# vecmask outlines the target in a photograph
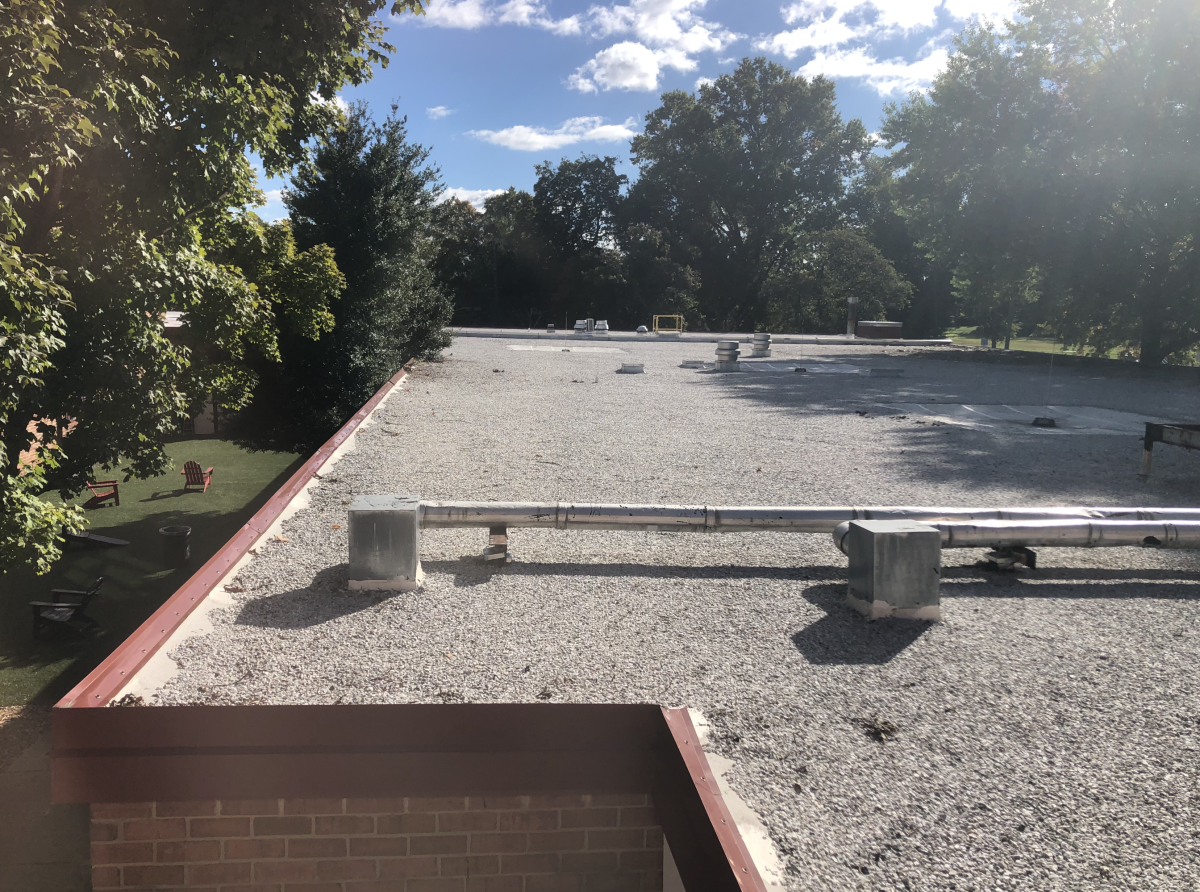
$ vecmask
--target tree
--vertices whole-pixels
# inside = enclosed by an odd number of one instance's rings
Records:
[[[356,103],[343,118],[320,134],[317,144],[298,167],[284,196],[298,250],[310,251],[328,245],[346,282],[341,298],[331,306],[335,324],[314,339],[287,332],[280,338],[282,365],[260,389],[240,425],[245,436],[267,429],[278,444],[287,440],[309,449],[324,441],[409,359],[434,356],[450,342],[445,330],[453,304],[433,280],[434,245],[429,235],[439,191],[436,168],[427,166],[429,150],[407,140],[406,121],[395,109],[383,123],[374,123],[364,103]]]
[[[453,298],[455,318],[467,318],[477,322],[493,279],[492,251],[483,214],[468,202],[452,197],[435,206],[432,221],[436,249],[433,259],[433,268],[436,281]]]
[[[1002,333],[1007,347],[1041,257],[1052,177],[1047,136],[1053,127],[1054,106],[1042,86],[1049,55],[1038,47],[1022,53],[990,26],[968,29],[956,39],[956,48],[926,97],[916,93],[905,105],[888,107],[881,135],[894,150],[889,162],[901,175],[897,183],[903,213],[917,241],[933,260],[953,269],[955,293],[992,338]]]
[[[847,227],[808,235],[765,283],[764,290],[769,310],[769,324],[773,330],[835,333],[844,330],[847,315],[848,297],[859,297],[859,313],[862,318],[878,318],[902,308],[911,297],[912,286],[899,275],[891,263],[860,233]]]
[[[461,321],[494,326],[524,326],[538,320],[599,314],[622,326],[639,317],[628,315],[625,259],[619,248],[623,201],[621,191],[628,179],[616,171],[617,158],[585,155],[576,160],[562,159],[556,167],[547,161],[536,166],[537,179],[532,193],[511,189],[486,199],[482,215],[463,203],[447,202],[436,213],[439,244],[436,265],[439,281],[455,295]]]
[[[551,249],[564,256],[583,251],[614,247],[618,216],[621,203],[621,190],[628,184],[628,177],[616,172],[617,158],[582,155],[577,161],[562,159],[556,169],[547,161],[536,166],[537,180],[533,191],[536,221]]]
[[[1172,358],[1188,361],[1200,337],[1200,266],[1194,240],[1200,225],[1200,169],[1194,162],[1200,137],[1200,6],[1187,0],[1030,0],[1022,6],[1022,20],[1003,29],[968,29],[930,93],[890,110],[882,132],[893,147],[904,213],[924,250],[954,267],[957,291],[983,324],[1008,334],[1029,306],[1065,340],[1099,353],[1125,346],[1153,365]]]
[[[269,0],[252,4],[229,0],[108,0],[8,0],[0,25],[0,188],[0,335],[4,340],[0,402],[0,569],[31,558],[44,570],[56,555],[55,539],[61,526],[81,520],[38,497],[47,483],[67,497],[81,491],[95,464],[143,477],[163,472],[167,462],[162,440],[215,388],[246,395],[253,370],[238,358],[270,346],[275,333],[270,305],[235,267],[217,265],[206,253],[205,233],[256,196],[246,152],[255,151],[275,173],[288,167],[311,135],[338,115],[329,100],[347,83],[361,83],[392,48],[382,42],[383,27],[374,17],[385,0]],[[161,324],[167,308],[189,312],[197,340],[219,345],[217,365],[166,339]],[[401,0],[391,10],[421,10],[420,0]],[[19,468],[18,455],[28,448],[33,458]]]
[[[912,285],[912,296],[907,306],[888,307],[888,319],[903,322],[905,336],[921,338],[943,337],[958,313],[958,306],[952,286],[952,272],[945,262],[931,256],[919,246],[904,215],[896,179],[887,158],[873,154],[864,157],[860,173],[851,186],[845,204],[849,225],[863,235],[893,265],[900,276]]]
[[[622,310],[612,313],[627,325],[646,324],[656,314],[679,314],[695,322],[699,317],[697,295],[700,285],[700,277],[690,263],[681,263],[673,255],[665,234],[646,223],[633,223],[621,233],[620,242],[624,256],[626,285]]]
[[[1043,265],[1052,322],[1066,340],[1102,352],[1122,346],[1139,355],[1141,363],[1191,362],[1200,336],[1200,252],[1196,242],[1200,226],[1200,166],[1196,161],[1200,135],[1200,6],[1190,0],[1032,0],[1023,8],[1027,21],[1012,27],[1012,41],[1024,52],[1053,52],[1046,85],[1058,108],[1053,157],[1058,171],[1052,205],[1053,238],[1047,241],[1049,257]]]
[[[541,308],[555,319],[560,312],[574,312],[578,316],[608,316],[616,325],[626,323],[612,311],[619,311],[619,297],[625,287],[622,259],[617,249],[616,235],[622,200],[621,190],[627,183],[627,177],[616,172],[617,158],[584,155],[575,161],[562,159],[556,168],[546,161],[535,168],[538,176],[533,193],[533,207],[538,239],[542,246],[548,291]]]
[[[833,83],[820,76],[810,81],[761,58],[743,60],[736,70],[699,89],[699,95],[678,91],[663,94],[661,107],[647,115],[644,132],[633,139],[632,154],[641,174],[631,193],[632,214],[665,234],[681,260],[693,255],[700,275],[699,307],[708,323],[717,327],[751,329],[766,322],[768,299],[763,287],[804,239],[803,233],[825,231],[839,226],[846,183],[868,145],[867,133],[857,119],[844,125],[836,111]]]

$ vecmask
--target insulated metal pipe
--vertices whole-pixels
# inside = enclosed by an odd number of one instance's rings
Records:
[[[1046,547],[1082,547],[1147,546],[1184,549],[1200,548],[1200,520],[1118,520],[1046,519],[1042,520],[984,520],[973,522],[926,522],[941,533],[943,548],[993,548],[1041,546]],[[850,526],[849,522],[838,524],[833,533],[834,542],[843,553],[848,554],[846,542]]]
[[[1086,521],[1096,520],[1170,522],[1180,521],[1200,523],[1200,508],[1064,507],[987,509],[983,508],[911,507],[737,507],[511,502],[422,502],[420,523],[425,528],[485,527],[584,528],[603,530],[640,530],[686,532],[738,532],[771,531],[817,534],[832,533],[839,524],[853,520],[910,520],[928,523],[975,523],[987,521]]]

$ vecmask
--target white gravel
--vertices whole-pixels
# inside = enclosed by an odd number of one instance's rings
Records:
[[[839,361],[906,369],[903,379],[785,373],[722,374],[678,368],[684,359],[711,359],[712,345],[621,343],[622,354],[507,350],[505,341],[458,339],[444,363],[419,366],[297,515],[240,575],[235,607],[213,612],[214,632],[185,642],[173,654],[182,670],[155,698],[160,703],[330,703],[496,701],[650,702],[699,708],[713,724],[711,747],[734,761],[733,786],[763,818],[786,861],[793,890],[1200,890],[1200,559],[1193,553],[1137,549],[1039,550],[1039,570],[1005,576],[976,567],[979,551],[947,551],[942,624],[868,623],[844,608],[845,560],[826,536],[669,534],[513,530],[514,563],[500,569],[482,562],[483,530],[433,530],[422,535],[426,586],[420,593],[384,596],[347,592],[345,506],[358,493],[415,493],[426,499],[569,500],[711,504],[1200,505],[1200,455],[1159,445],[1151,482],[1140,482],[1138,436],[1034,435],[1022,428],[976,430],[878,414],[877,402],[1085,405],[1196,422],[1200,380],[1055,370],[1049,397],[1045,367],[1011,368],[925,352],[775,346],[772,360]],[[864,726],[877,718],[899,728],[890,740],[876,741]],[[615,375],[621,362],[644,362],[644,375]]]

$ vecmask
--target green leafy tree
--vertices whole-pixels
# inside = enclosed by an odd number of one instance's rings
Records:
[[[81,519],[39,497],[47,484],[69,496],[80,491],[94,466],[125,466],[126,475],[151,476],[166,469],[163,439],[215,389],[236,403],[250,392],[254,372],[242,357],[271,351],[275,332],[270,304],[237,268],[216,263],[206,252],[205,233],[257,195],[246,153],[254,150],[274,173],[289,167],[308,138],[338,116],[330,100],[346,83],[361,83],[392,49],[382,41],[384,0],[163,0],[149,4],[134,0],[6,0],[0,22],[0,338],[0,537],[0,568],[33,559],[44,570],[55,556],[57,529]],[[161,319],[167,309],[184,310],[191,318],[194,338],[215,347],[216,364],[165,338]],[[404,0],[390,8],[420,11],[420,0]],[[22,466],[17,458],[26,449],[32,457]]]
[[[970,29],[959,38],[955,52],[929,94],[891,109],[882,132],[893,147],[903,212],[923,250],[954,269],[955,287],[967,311],[989,331],[1009,333],[1027,315],[1045,319],[1065,341],[1099,352],[1126,347],[1144,362],[1189,361],[1200,336],[1200,266],[1194,238],[1200,229],[1200,167],[1194,162],[1200,129],[1200,6],[1190,0],[1032,0],[1021,7],[1022,19],[1002,30]]]
[[[585,155],[574,161],[562,159],[556,168],[547,161],[536,166],[537,180],[533,191],[536,222],[551,248],[562,255],[614,246],[622,189],[629,179],[616,171],[617,158]]]
[[[562,159],[556,168],[548,162],[536,166],[537,178],[533,193],[534,220],[546,262],[544,266],[548,288],[542,309],[553,319],[561,313],[589,316],[613,317],[614,324],[626,324],[616,315],[620,313],[619,297],[625,290],[624,270],[616,236],[622,201],[621,189],[627,184],[627,177],[616,172],[616,157],[583,156],[574,161]]]
[[[1023,7],[1024,22],[1013,26],[1011,39],[1023,55],[1045,52],[1052,58],[1045,85],[1058,107],[1052,145],[1056,176],[1050,218],[1053,231],[1042,267],[1052,323],[1066,340],[1101,352],[1116,348],[1130,349],[1144,363],[1191,362],[1200,336],[1200,163],[1200,5],[1190,0],[1034,0]]]
[[[624,258],[626,286],[621,312],[613,313],[627,326],[648,325],[655,314],[680,314],[694,322],[700,318],[697,295],[700,287],[700,276],[689,262],[680,262],[678,251],[673,252],[665,234],[646,223],[632,223],[621,233],[620,242]],[[695,258],[683,258],[694,262]]]
[[[895,186],[911,232],[930,257],[953,270],[955,292],[971,318],[994,338],[1002,332],[1006,343],[1021,318],[1028,287],[1042,253],[1053,177],[1048,136],[1054,123],[1054,104],[1042,85],[1050,63],[1044,47],[1022,53],[990,26],[968,29],[958,39],[945,71],[937,75],[928,96],[916,94],[902,106],[889,106],[881,134],[894,151],[889,161],[901,174]]]
[[[895,268],[863,234],[847,227],[823,232],[807,233],[790,256],[777,269],[764,286],[771,328],[778,331],[811,331],[834,333],[844,331],[847,317],[848,298],[859,297],[859,318],[883,318],[903,308],[911,297],[912,287]]]
[[[382,123],[373,122],[364,103],[356,103],[341,120],[321,132],[314,150],[301,162],[284,197],[299,251],[311,251],[324,244],[331,248],[346,284],[342,297],[331,306],[335,324],[314,339],[287,332],[280,339],[283,362],[271,380],[264,383],[242,421],[246,437],[269,431],[277,444],[282,437],[307,448],[322,443],[410,358],[427,358],[437,354],[450,342],[446,329],[452,313],[452,302],[434,280],[433,208],[440,193],[436,169],[427,165],[429,150],[407,139],[406,120],[395,111]]]
[[[766,323],[769,311],[765,283],[776,274],[809,232],[825,231],[840,225],[846,185],[869,141],[860,121],[843,123],[835,108],[834,84],[821,76],[809,81],[761,58],[743,60],[737,69],[692,94],[680,91],[663,94],[661,106],[646,117],[645,130],[632,141],[632,153],[641,173],[631,192],[631,215],[666,234],[679,263],[694,258],[700,278],[699,307],[709,325],[725,328],[752,329]]]
[[[904,323],[905,337],[942,337],[958,317],[959,303],[954,293],[952,272],[945,262],[929,255],[917,242],[904,215],[895,177],[888,158],[872,154],[865,157],[859,176],[855,178],[845,203],[849,223],[874,245],[913,288],[912,298],[905,307],[888,307],[887,318]]]
[[[468,202],[452,197],[434,207],[432,225],[436,247],[433,259],[433,270],[438,284],[453,298],[455,320],[466,320],[478,324],[485,305],[491,306],[487,296],[491,290],[494,277],[493,250],[483,213]]]

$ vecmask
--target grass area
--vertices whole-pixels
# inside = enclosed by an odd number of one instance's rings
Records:
[[[1068,348],[1053,338],[1015,337],[1010,340],[1010,349],[1025,352],[1054,353],[1072,355],[1079,355],[1075,348]],[[974,326],[948,329],[946,336],[957,344],[976,346],[980,345],[981,336]],[[1003,338],[994,345],[1003,348]]]
[[[70,545],[49,575],[38,577],[29,569],[18,569],[0,577],[0,707],[56,701],[142,623],[152,612],[231,537],[294,472],[302,459],[289,453],[251,453],[225,440],[192,437],[166,446],[175,470],[163,477],[120,484],[121,505],[88,510],[89,531],[130,541],[126,547],[100,548]],[[106,583],[88,611],[104,628],[82,639],[64,632],[33,639],[29,600],[45,600],[51,588],[83,589],[102,574]],[[187,568],[169,569],[164,566],[160,527],[175,524],[191,526],[191,559]],[[204,467],[216,467],[208,493],[183,492],[182,464],[190,458]],[[120,473],[99,474],[100,479],[120,478]]]

